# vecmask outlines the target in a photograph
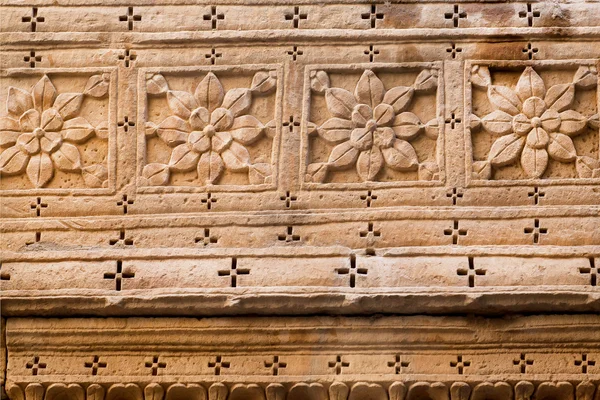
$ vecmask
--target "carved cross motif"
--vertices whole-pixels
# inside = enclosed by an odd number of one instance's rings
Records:
[[[29,23],[30,23],[31,32],[36,32],[37,24],[45,22],[45,18],[43,17],[38,16],[38,8],[33,6],[32,11],[32,15],[30,16],[26,16],[22,17],[22,22]]]
[[[99,367],[100,368],[106,368],[108,363],[99,361],[99,356],[94,356],[92,362],[85,362],[84,365],[87,368],[91,368],[92,375],[97,375]]]
[[[287,51],[287,54],[291,56],[293,61],[296,61],[298,56],[299,56],[303,55],[303,51],[298,49],[298,47],[297,46],[293,46],[292,50]]]
[[[127,133],[128,132],[130,127],[135,127],[135,122],[131,121],[130,121],[128,116],[124,116],[123,121],[118,122],[118,127],[123,128],[123,131]]]
[[[126,49],[123,54],[118,56],[118,59],[124,62],[124,67],[129,68],[132,62],[136,60],[137,56],[133,50]]]
[[[388,367],[394,367],[395,373],[395,374],[399,374],[403,372],[402,370],[403,368],[407,368],[410,364],[410,362],[406,361],[402,361],[400,355],[395,355],[395,359],[394,360],[387,363]]]
[[[128,205],[132,205],[134,204],[134,200],[128,198],[127,194],[123,194],[121,200],[116,202],[116,205],[123,208],[123,214],[127,214],[128,212]]]
[[[373,241],[376,237],[381,237],[381,232],[380,230],[376,230],[374,229],[374,225],[372,222],[368,222],[368,226],[366,231],[360,231],[358,235],[362,238],[366,238],[369,242]]]
[[[457,188],[453,188],[451,192],[447,193],[446,196],[447,197],[452,199],[452,203],[453,205],[457,205],[458,199],[462,198],[463,197],[463,193]]]
[[[41,363],[40,361],[40,357],[35,355],[32,361],[33,362],[29,362],[26,364],[26,368],[32,370],[32,375],[38,375],[39,370],[41,369],[45,369],[47,365],[46,363]]]
[[[153,376],[157,376],[158,374],[159,369],[164,368],[168,365],[164,362],[159,362],[159,356],[153,356],[153,358],[151,362],[145,362],[145,367],[151,369],[151,373]]]
[[[592,256],[589,259],[590,266],[588,267],[583,267],[579,268],[579,272],[582,274],[590,274],[590,285],[593,286],[597,286],[598,280],[599,275],[600,277],[600,267],[596,267],[595,264],[595,260]]]
[[[340,375],[342,372],[342,368],[349,367],[351,363],[343,361],[342,357],[341,355],[337,355],[335,361],[332,361],[328,362],[328,364],[329,368],[333,368],[336,375]]]
[[[211,6],[211,12],[208,14],[203,15],[203,20],[207,21],[211,21],[211,26],[213,30],[217,29],[218,21],[220,20],[224,20],[224,17],[225,18],[223,13],[217,13],[217,7],[215,6]]]
[[[211,192],[207,192],[206,196],[205,198],[200,200],[202,204],[203,203],[206,206],[207,210],[211,210],[212,206],[212,203],[216,203],[217,202],[217,198],[212,197],[212,196]]]
[[[383,20],[384,18],[384,13],[378,13],[377,11],[377,7],[375,4],[371,4],[370,12],[364,13],[361,14],[361,18],[366,20],[370,20],[370,27],[375,29],[376,25],[376,21],[379,20]]]
[[[472,362],[468,361],[463,361],[463,357],[462,355],[458,355],[457,357],[457,361],[450,362],[450,366],[457,369],[457,373],[459,374],[463,374],[465,368],[470,366]]]
[[[585,353],[583,353],[580,360],[575,360],[574,362],[575,366],[580,366],[581,368],[581,372],[585,374],[588,373],[588,367],[595,366],[596,364],[595,360],[588,359],[588,355]]]
[[[131,239],[126,239],[125,229],[121,229],[119,233],[119,238],[117,239],[113,239],[109,240],[109,244],[112,246],[119,244],[122,244],[128,246],[132,246],[135,242]]]
[[[210,235],[210,229],[208,228],[204,228],[203,234],[205,234],[201,237],[196,237],[194,240],[195,243],[202,243],[204,247],[208,246],[210,244],[214,244],[218,242],[218,237]]]
[[[134,22],[138,22],[142,20],[142,16],[140,15],[135,15],[133,9],[133,7],[128,7],[127,13],[125,15],[119,16],[119,21],[128,23],[128,30],[133,30],[134,26]]]
[[[287,12],[289,13],[285,13],[285,20],[290,21],[292,21],[293,25],[293,28],[299,28],[299,24],[300,20],[306,20],[307,18],[307,14],[305,13],[300,13],[299,7],[295,5],[293,12],[293,13]]]
[[[448,117],[445,121],[445,122],[451,126],[451,129],[454,129],[456,125],[461,123],[462,122],[461,118],[456,116],[454,112],[452,112],[449,119]]]
[[[350,268],[345,267],[343,268],[338,268],[334,270],[340,275],[349,275],[350,279],[349,283],[351,288],[354,288],[356,284],[356,279],[357,275],[367,275],[369,269],[365,268],[357,268],[356,261],[356,257],[353,253],[350,258]]]
[[[379,55],[380,54],[379,50],[376,50],[373,45],[370,45],[368,49],[366,50],[364,50],[364,54],[368,56],[369,56],[369,60],[370,62],[374,62],[375,55]]]
[[[457,54],[458,53],[462,52],[462,48],[458,47],[457,48],[455,43],[452,43],[450,48],[448,48],[447,47],[446,52],[451,53],[451,58],[455,59]]]
[[[535,54],[538,53],[538,48],[533,48],[531,43],[528,43],[526,47],[522,50],[522,52],[528,55],[528,59],[531,60],[532,60]]]
[[[532,8],[532,4],[528,2],[527,6],[526,11],[520,11],[518,14],[520,18],[527,18],[528,24],[529,27],[533,26],[534,18],[538,18],[541,15],[539,11],[533,11]]]
[[[31,50],[29,54],[29,55],[24,57],[24,62],[29,63],[29,64],[31,68],[35,68],[36,64],[37,63],[42,61],[42,56],[36,55],[36,52],[32,50]]]
[[[234,256],[232,259],[231,269],[229,270],[219,270],[218,272],[218,276],[230,276],[231,280],[231,287],[237,287],[237,279],[238,275],[249,275],[250,273],[250,269],[241,269],[237,268],[237,260]]]
[[[123,272],[122,260],[118,260],[116,266],[116,273],[108,272],[110,273],[104,273],[104,279],[110,279],[115,281],[115,291],[121,291],[122,287],[122,279],[129,279],[135,277],[135,273],[129,272]]]
[[[280,196],[280,200],[285,202],[285,207],[287,208],[291,208],[292,204],[292,202],[297,201],[298,197],[294,195],[292,195],[290,191],[286,191],[285,194]]]
[[[374,194],[373,194],[371,190],[368,190],[366,195],[362,195],[361,194],[360,199],[366,201],[366,207],[371,207],[373,201],[376,200],[377,200],[378,196]]]
[[[217,60],[217,58],[222,57],[222,53],[217,53],[215,48],[211,48],[211,49],[210,53],[205,54],[205,58],[208,59],[210,59],[211,65],[215,65]]]
[[[453,8],[453,12],[449,12],[445,13],[444,14],[445,19],[448,19],[453,21],[453,26],[458,28],[459,24],[459,20],[463,18],[467,18],[467,13],[463,11],[461,13],[459,10],[459,5],[455,4]]]
[[[536,244],[540,243],[541,235],[543,234],[547,234],[549,229],[545,228],[541,228],[539,219],[534,219],[534,226],[532,227],[528,227],[524,228],[524,233],[529,235],[532,234],[533,239],[533,243]]]
[[[222,368],[229,368],[230,366],[230,362],[227,362],[222,359],[222,356],[218,356],[217,355],[214,362],[208,362],[208,367],[213,368],[214,368],[214,374],[217,375],[221,375],[221,372]]]
[[[278,235],[278,240],[287,242],[300,241],[300,235],[294,234],[293,232],[293,228],[292,226],[288,226],[286,232],[286,233]]]
[[[536,185],[533,190],[534,191],[528,192],[528,197],[532,197],[534,201],[534,204],[537,205],[539,204],[539,199],[545,197],[545,192],[542,192]]]
[[[457,275],[462,276],[468,276],[468,287],[475,287],[475,276],[482,276],[486,275],[487,270],[479,268],[477,270],[474,266],[474,262],[473,257],[468,257],[468,264],[469,264],[468,268],[461,268],[457,269]]]
[[[42,208],[47,208],[48,206],[48,204],[42,202],[41,197],[38,197],[36,201],[37,202],[30,205],[31,209],[35,212],[36,216],[41,216],[41,212]]]
[[[526,355],[525,353],[521,353],[519,359],[512,360],[514,365],[519,367],[521,373],[525,373],[527,372],[527,368],[528,366],[532,366],[534,364],[534,360],[530,359],[527,359]]]
[[[467,229],[459,229],[459,221],[454,219],[453,223],[453,227],[449,229],[446,229],[443,231],[444,235],[448,236],[452,236],[452,244],[456,245],[459,241],[459,237],[462,236],[467,236],[468,232]]]
[[[295,128],[300,126],[300,122],[296,121],[295,122],[294,116],[290,116],[288,121],[283,122],[283,126],[287,128],[288,128],[289,132],[292,133],[294,132]],[[302,54],[302,52],[299,53]]]
[[[279,374],[279,369],[282,369],[287,367],[287,363],[283,362],[279,360],[279,356],[274,356],[272,362],[270,362],[264,361],[264,364],[265,368],[270,368],[273,376],[278,376]]]

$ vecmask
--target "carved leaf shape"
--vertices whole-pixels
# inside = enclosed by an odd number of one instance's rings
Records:
[[[374,145],[371,149],[367,150],[361,152],[358,158],[356,166],[359,177],[364,181],[373,181],[383,166],[384,162],[383,157],[380,148]]]
[[[548,107],[557,111],[560,112],[570,108],[573,102],[575,94],[575,88],[573,84],[558,84],[549,88],[546,94],[545,101]]]
[[[388,400],[387,394],[381,385],[372,383],[371,384],[364,382],[357,382],[352,386],[348,400]]]
[[[28,384],[25,390],[25,396],[26,400],[43,400],[44,394],[44,388],[41,384],[37,383],[32,383]]]
[[[45,74],[35,85],[32,92],[33,101],[35,109],[40,113],[50,108],[53,104],[56,98],[57,93],[56,89],[48,77]]]
[[[347,385],[342,382],[336,381],[331,384],[329,388],[329,400],[347,400],[349,392],[349,389]]]
[[[547,167],[548,161],[548,153],[545,148],[539,149],[534,149],[526,145],[523,149],[521,156],[521,165],[524,171],[529,177],[534,178],[540,178],[545,171]]]
[[[386,164],[392,169],[400,171],[408,171],[416,169],[418,165],[418,160],[417,155],[411,144],[404,140],[400,139],[395,139],[393,145],[394,146],[382,150]]]
[[[10,383],[6,383],[6,391],[9,399],[12,400],[25,400],[24,394],[22,390],[18,385]]]
[[[162,386],[160,384],[156,383],[150,383],[145,387],[144,392],[144,400],[162,400],[164,395],[164,390]]]
[[[140,387],[136,384],[129,383],[127,384],[113,384],[109,389],[107,395],[107,400],[142,400],[143,395]]]
[[[68,119],[78,114],[83,100],[83,94],[79,93],[66,93],[58,95],[53,107],[59,112],[59,113],[64,120]]]
[[[166,400],[206,400],[207,396],[206,391],[203,386],[196,384],[189,384],[185,385],[180,383],[177,383],[170,386],[167,390],[166,396]]]
[[[42,187],[50,181],[53,176],[54,172],[52,161],[50,157],[47,153],[42,152],[31,157],[27,166],[26,172],[29,179],[33,185],[37,188]]]
[[[474,65],[472,68],[470,81],[471,80],[472,84],[480,88],[485,89],[491,84],[491,78],[489,70],[487,66]]]
[[[337,88],[326,89],[325,96],[328,110],[333,116],[350,120],[352,117],[352,112],[357,103],[353,95],[348,90]]]
[[[358,82],[354,94],[359,103],[368,105],[373,109],[382,102],[384,96],[385,90],[383,83],[372,70],[365,70]]]
[[[168,105],[171,111],[177,116],[185,120],[188,120],[192,112],[197,106],[196,100],[194,98],[190,93],[183,91],[177,91],[169,90],[167,93],[167,99]]]
[[[264,94],[269,92],[276,87],[277,81],[277,75],[276,71],[259,71],[254,75],[251,86],[251,91]]]
[[[404,112],[396,116],[392,125],[395,133],[398,138],[406,140],[411,140],[419,134],[423,128],[423,126],[418,116],[410,112]]]
[[[33,103],[32,98],[29,93],[21,89],[13,87],[9,87],[8,93],[7,104],[7,110],[14,115],[19,116],[28,110],[33,109]]]
[[[224,97],[224,89],[219,79],[210,71],[201,81],[196,88],[194,95],[199,106],[207,109],[211,112],[222,104]]]
[[[525,143],[525,138],[514,134],[503,136],[496,140],[491,147],[488,159],[493,166],[505,166],[514,163],[518,158],[522,150]]]
[[[311,71],[310,76],[310,84],[312,90],[318,93],[323,93],[330,88],[330,80],[328,74],[324,71]]]
[[[61,132],[63,139],[69,141],[77,143],[83,143],[89,139],[94,133],[95,129],[85,118],[81,117],[78,117],[65,121],[62,127],[62,132]]]
[[[540,383],[538,387],[535,395],[536,399],[547,399],[554,398],[562,400],[573,400],[574,396],[574,389],[571,383],[562,381],[564,382],[544,382]]]
[[[464,382],[454,382],[450,388],[451,400],[468,400],[471,393],[471,389],[470,385]]]
[[[515,400],[530,400],[531,396],[533,395],[534,389],[534,385],[530,382],[525,381],[521,381],[516,384],[514,389],[515,393]]]
[[[248,168],[250,160],[250,155],[247,149],[242,145],[234,141],[233,141],[228,149],[222,152],[221,156],[228,170],[235,171],[244,171]]]
[[[285,400],[286,393],[286,389],[281,384],[277,383],[272,383],[267,386],[266,391],[266,396],[267,400]]]
[[[560,113],[560,123],[559,132],[560,132],[569,136],[574,136],[580,133],[585,129],[587,122],[587,118],[581,114],[573,110],[568,110]]]
[[[223,385],[225,384],[218,382],[211,385],[208,392],[209,400],[226,400],[228,392],[227,386]]]
[[[345,142],[340,144],[333,148],[330,154],[328,162],[329,166],[333,168],[339,169],[343,169],[353,165],[359,155],[359,151],[350,144],[350,142]]]
[[[313,163],[308,165],[305,177],[306,181],[311,182],[320,183],[324,182],[327,175],[328,169],[328,165],[325,163]]]
[[[250,184],[262,184],[267,183],[272,174],[271,165],[267,163],[257,163],[249,166],[249,171],[248,175]]]
[[[168,183],[170,175],[170,170],[168,165],[159,163],[152,163],[147,165],[143,168],[142,175],[145,179],[147,184],[153,186],[160,186],[165,185]]]
[[[597,70],[594,66],[580,66],[576,72],[574,76],[573,83],[578,87],[584,89],[588,89],[592,88],[596,86],[598,81]]]
[[[108,177],[108,172],[105,166],[101,164],[93,164],[82,168],[82,176],[87,187],[98,188],[106,185]],[[89,387],[88,389],[88,398],[89,396]]]
[[[248,385],[241,384],[237,384],[232,387],[230,395],[228,400],[265,400],[264,389],[263,391],[262,387],[256,384],[246,384]]]
[[[512,127],[513,117],[505,112],[500,110],[496,110],[482,118],[481,121],[484,128],[487,131],[493,134],[500,135],[504,135],[512,132],[513,126]]]
[[[318,129],[317,131],[320,137],[321,137],[330,143],[338,143],[349,139],[352,128],[353,130],[353,125],[352,121],[340,118],[333,117],[324,122]]]
[[[415,90],[422,91],[429,91],[436,88],[438,84],[438,72],[433,69],[426,69],[421,71],[417,77],[413,86]]]
[[[600,168],[600,161],[591,157],[585,156],[577,157],[576,164],[576,168],[579,178],[593,178],[593,170]]]
[[[84,90],[84,94],[96,98],[101,98],[107,95],[109,89],[110,75],[111,74],[105,73],[104,74],[94,75],[91,77],[89,79]]]
[[[4,175],[14,175],[22,173],[25,169],[29,160],[29,156],[21,151],[16,147],[10,147],[2,152],[0,155],[0,172]]]
[[[16,143],[17,139],[21,132],[19,121],[15,119],[7,117],[0,117],[0,147],[5,147],[14,145]]]
[[[531,97],[535,97],[544,98],[545,92],[545,85],[542,79],[533,68],[528,66],[523,72],[520,77],[516,87],[516,91],[521,101],[524,102]]]
[[[438,138],[440,130],[439,122],[437,118],[435,118],[428,121],[425,125],[425,135],[430,139],[435,140]]]
[[[159,74],[154,74],[146,79],[146,90],[148,94],[156,95],[166,93],[169,89],[168,84],[165,79],[163,75]]]
[[[477,161],[473,162],[472,167],[472,178],[475,179],[487,180],[491,179],[491,167],[490,163],[486,160],[487,161]]]
[[[385,126],[389,126],[395,117],[395,113],[392,106],[385,104],[379,104],[373,111],[373,115],[375,120],[380,127]]]
[[[425,162],[418,165],[418,176],[419,180],[428,181],[439,179],[439,166],[434,162]]]
[[[225,95],[222,105],[223,107],[228,109],[232,112],[234,117],[236,117],[247,112],[251,105],[252,101],[251,92],[249,89],[241,88],[237,88],[228,91]]]
[[[513,390],[512,386],[505,382],[499,382],[495,383],[487,382],[479,383],[474,389],[470,400],[502,399],[503,400],[512,400],[513,396]]]
[[[414,94],[414,89],[411,87],[401,86],[397,86],[387,91],[383,99],[383,103],[391,105],[393,108],[395,113],[399,113],[405,110],[409,105],[412,99]]]
[[[210,151],[205,153],[201,156],[197,166],[198,177],[207,184],[212,184],[217,181],[222,174],[224,170],[224,165],[223,160],[219,154],[213,151]]]
[[[86,400],[104,400],[104,396],[105,392],[104,388],[101,385],[97,384],[91,384],[87,389],[87,396]]]
[[[390,386],[388,390],[389,396],[389,400],[404,400],[404,398],[406,394],[406,386],[401,382],[393,382]]]
[[[233,124],[230,129],[230,133],[234,139],[243,144],[246,145],[252,144],[258,140],[263,132],[264,126],[258,119],[250,115],[246,115],[235,118]]]
[[[548,152],[551,157],[556,160],[562,162],[569,162],[574,161],[577,155],[573,142],[570,137],[560,133],[550,134],[550,140],[548,146]]]
[[[511,115],[515,115],[519,113],[522,105],[516,93],[511,89],[503,86],[495,85],[490,85],[488,88],[488,97],[491,103],[498,109],[506,112]]]
[[[593,400],[594,394],[596,390],[596,386],[592,383],[588,381],[584,382],[581,382],[576,388],[576,400]]]
[[[199,154],[191,150],[191,149],[187,143],[185,143],[175,147],[172,152],[169,162],[169,166],[171,170],[180,172],[184,172],[193,170],[196,166],[199,158]]]
[[[40,113],[34,109],[27,110],[20,118],[19,122],[22,132],[33,132],[36,128],[40,127]]]
[[[41,128],[47,131],[56,132],[62,128],[63,124],[63,120],[61,116],[56,109],[51,108],[43,112],[41,119]]]
[[[416,382],[410,386],[408,393],[408,400],[430,399],[433,400],[448,400],[448,389],[446,385],[441,382],[436,382],[432,383],[426,382]]]
[[[56,383],[51,385],[47,388],[46,393],[45,400],[84,400],[84,390],[80,385],[76,384],[71,384],[67,385],[60,383]]]
[[[190,125],[187,121],[182,119],[177,116],[172,116],[167,118],[158,125],[156,132],[160,139],[170,147],[174,147],[186,142],[191,129]]]
[[[79,151],[76,146],[68,143],[63,143],[59,149],[50,155],[57,169],[68,172],[77,171],[81,170],[81,159]]]

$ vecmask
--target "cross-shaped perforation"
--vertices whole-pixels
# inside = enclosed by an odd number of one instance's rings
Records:
[[[329,361],[328,364],[329,368],[333,368],[334,371],[336,375],[338,375],[342,374],[343,368],[349,367],[351,363],[344,361],[343,362],[343,357],[341,355],[337,355],[335,361]]]
[[[370,7],[370,11],[366,13],[361,13],[361,18],[366,20],[370,20],[370,28],[375,28],[376,26],[376,21],[379,20],[383,20],[384,18],[384,13],[378,12],[377,11],[377,5],[373,4]]]
[[[119,21],[123,22],[127,22],[128,30],[133,30],[134,26],[134,22],[139,22],[142,20],[142,16],[134,14],[133,7],[128,7],[127,11],[125,15],[119,16]]]
[[[30,26],[31,32],[36,32],[37,26],[38,23],[42,23],[45,22],[45,18],[38,15],[38,8],[36,7],[32,7],[32,11],[31,16],[26,16],[22,17],[22,22],[26,23],[30,23]]]
[[[285,20],[290,21],[292,21],[293,28],[299,28],[299,24],[300,20],[306,20],[307,18],[307,14],[305,13],[301,13],[299,7],[295,6],[293,10],[293,12],[287,12],[284,14]]]
[[[145,367],[150,369],[151,371],[151,375],[153,376],[157,376],[158,374],[159,369],[167,368],[165,367],[168,365],[164,362],[160,362],[159,360],[159,356],[154,356],[151,362],[145,362]]]
[[[224,21],[225,17],[223,13],[217,13],[217,7],[215,6],[211,6],[211,10],[210,13],[203,15],[203,20],[207,21],[211,21],[211,29],[216,30],[218,26],[218,21],[223,19]]]
[[[209,361],[208,363],[208,367],[214,369],[214,374],[217,375],[221,375],[222,369],[225,368],[225,369],[230,368],[230,362],[224,361],[221,355],[216,356],[216,357],[214,362]]]
[[[36,67],[36,63],[38,63],[42,61],[42,56],[38,55],[37,56],[35,50],[31,50],[28,55],[24,57],[24,62],[25,62],[29,64],[31,68],[35,68]]]
[[[407,368],[410,364],[410,362],[401,360],[401,357],[398,353],[395,357],[394,360],[387,363],[388,367],[393,367],[395,372],[395,374],[400,374],[403,372],[403,368]]]
[[[279,370],[287,367],[287,363],[284,362],[279,359],[279,356],[274,356],[272,362],[270,362],[264,361],[264,364],[265,368],[270,368],[273,376],[278,376],[279,374]]]
[[[249,275],[251,270],[247,268],[238,268],[237,263],[237,258],[233,257],[232,260],[231,266],[229,270],[219,270],[217,275],[221,277],[226,276],[230,277],[230,281],[231,287],[238,287],[238,275]]]
[[[463,11],[461,12],[457,3],[453,7],[453,12],[448,12],[444,13],[445,20],[446,19],[454,21],[453,22],[453,26],[458,28],[460,19],[468,18],[467,17],[467,13]]]

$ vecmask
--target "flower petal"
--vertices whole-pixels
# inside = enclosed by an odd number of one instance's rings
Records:
[[[416,137],[420,133],[423,128],[423,126],[418,116],[410,112],[404,112],[396,116],[392,124],[393,129],[397,137],[401,139],[407,140],[411,140]]]
[[[189,120],[192,110],[197,109],[197,104],[195,99],[190,93],[183,91],[178,91],[169,90],[167,93],[167,99],[168,105],[172,112],[177,116],[185,120]]]
[[[490,163],[494,166],[503,166],[512,164],[517,160],[522,150],[525,143],[525,138],[514,134],[508,134],[510,135],[503,136],[496,140],[491,147],[488,157]]]
[[[534,178],[540,178],[545,171],[547,167],[548,163],[548,154],[545,148],[539,149],[535,149],[528,146],[525,146],[522,152],[521,157],[521,165],[524,171],[529,177]]]
[[[207,108],[201,106],[197,108],[192,111],[190,116],[189,121],[192,130],[202,130],[209,124],[210,120],[210,113]]]
[[[383,99],[383,103],[391,105],[393,109],[396,114],[401,112],[405,110],[408,106],[413,98],[414,90],[412,87],[401,86],[397,86],[387,91]]]
[[[550,156],[555,160],[562,162],[571,162],[576,159],[577,155],[573,142],[569,136],[560,133],[550,134],[550,140],[547,149]]]
[[[395,133],[393,129],[389,127],[383,127],[381,128],[377,128],[373,134],[375,146],[382,148],[387,148],[392,146],[396,137]]]
[[[46,153],[42,153],[44,152],[38,154],[31,157],[27,166],[26,172],[29,179],[33,185],[37,188],[43,187],[45,185],[52,179],[54,172],[54,168],[50,156]]]
[[[57,169],[68,172],[77,171],[81,169],[81,159],[80,154],[76,146],[68,143],[63,143],[60,148],[51,154],[51,157]]]
[[[13,87],[9,87],[8,93],[7,104],[7,110],[11,113],[17,116],[21,115],[27,111],[33,108],[33,103],[31,95],[27,92],[21,89]]]
[[[392,147],[383,149],[382,151],[386,164],[392,169],[400,171],[409,171],[417,169],[418,165],[418,157],[412,145],[407,141],[400,139],[395,139]]]
[[[232,143],[232,137],[230,133],[226,131],[218,132],[211,138],[211,142],[212,150],[218,153],[222,153],[225,150],[229,148]]]
[[[364,104],[359,104],[354,107],[352,114],[352,122],[358,127],[364,127],[367,123],[367,121],[373,118],[373,110],[368,105]]]
[[[201,180],[207,184],[212,184],[217,181],[224,171],[224,164],[222,159],[220,155],[211,151],[206,153],[202,154],[198,163],[197,170],[198,176]]]
[[[232,126],[234,118],[234,114],[229,110],[225,108],[217,108],[211,115],[210,123],[214,126],[216,131],[223,131],[228,129]]]
[[[364,181],[370,181],[374,180],[376,176],[379,172],[383,166],[384,162],[383,157],[379,148],[374,145],[372,148],[361,152],[358,158],[356,166],[359,177]]]
[[[575,88],[574,84],[560,84],[552,86],[548,90],[545,98],[545,102],[548,107],[557,111],[560,112],[570,108],[573,102],[575,94]]]
[[[526,100],[523,104],[522,111],[528,118],[540,117],[546,110],[546,106],[545,101],[538,97],[531,97]]]
[[[580,66],[576,72],[573,81],[578,88],[586,89],[590,89],[594,87],[598,84],[598,78],[597,69],[592,66]]]
[[[354,125],[352,121],[340,118],[333,117],[324,122],[321,126],[317,128],[318,135],[328,142],[333,143],[338,143],[349,139],[351,131]]]
[[[504,135],[512,132],[513,128],[513,117],[507,113],[500,110],[496,110],[482,118],[481,122],[485,130],[493,134],[498,135]],[[531,128],[530,124],[528,128]]]
[[[359,154],[359,150],[353,147],[349,141],[340,144],[333,148],[328,160],[328,164],[330,168],[337,169],[343,169],[348,167],[354,164]]]
[[[168,183],[170,175],[170,170],[168,165],[159,163],[152,163],[144,166],[142,173],[143,178],[145,178],[147,184],[153,186],[158,186],[165,185]]]
[[[42,113],[41,120],[41,128],[47,131],[54,131],[52,132],[58,131],[62,128],[63,124],[63,119],[57,110],[53,108],[50,108]]]
[[[550,109],[544,112],[540,118],[542,122],[542,127],[548,132],[555,132],[559,127],[561,123],[561,119],[559,113],[554,110]]]
[[[76,143],[83,143],[94,135],[94,128],[85,118],[81,117],[77,117],[72,119],[68,120],[63,124],[61,133],[64,140]]]
[[[211,146],[211,139],[202,131],[194,131],[190,133],[188,138],[188,142],[192,147],[192,149],[198,153],[203,153],[209,150]]]
[[[209,72],[198,85],[195,91],[194,95],[199,106],[207,109],[210,113],[222,104],[224,97],[224,89],[219,79],[211,72]]]
[[[550,140],[548,133],[542,128],[533,128],[527,136],[526,142],[529,147],[537,149],[545,148]]]
[[[192,150],[188,144],[184,143],[174,148],[171,154],[171,156],[168,164],[171,170],[180,172],[184,172],[193,170],[196,166],[199,158],[199,154]]]
[[[89,78],[87,82],[84,90],[84,94],[96,98],[102,98],[108,93],[110,81],[110,73],[104,73],[102,74],[94,75]]]
[[[361,151],[369,149],[373,144],[373,132],[366,128],[355,128],[351,133],[350,139],[349,143],[356,148]]]
[[[251,105],[252,100],[251,93],[250,89],[241,88],[237,88],[228,91],[225,95],[222,103],[222,107],[226,108],[232,112],[234,118],[247,112]]]
[[[79,93],[66,93],[58,95],[54,103],[53,108],[58,111],[63,120],[69,119],[79,113],[83,100],[83,94]]]
[[[30,158],[28,154],[21,152],[15,145],[3,151],[0,155],[0,173],[4,175],[14,175],[22,173],[25,169]]]
[[[256,72],[252,80],[251,86],[251,90],[255,93],[260,93],[264,94],[269,92],[276,87],[277,83],[277,73],[274,69],[269,71],[260,71]],[[253,169],[258,171],[258,167]]]
[[[45,132],[44,136],[40,137],[40,146],[42,151],[47,153],[51,153],[57,150],[61,146],[62,142],[62,136],[60,132]]]
[[[515,115],[519,113],[522,105],[522,103],[515,92],[511,89],[504,86],[494,85],[490,85],[488,88],[488,97],[493,106],[500,110],[507,112],[511,115]]]
[[[513,117],[512,125],[514,133],[519,134],[517,135],[524,136],[530,132],[533,127],[529,118],[527,118],[524,114],[520,113]]]
[[[170,116],[160,123],[157,128],[156,133],[162,141],[166,143],[169,147],[174,147],[187,141],[191,128],[190,124],[185,120],[177,116]]]
[[[354,93],[355,97],[359,103],[368,105],[373,109],[382,102],[384,96],[385,90],[383,83],[372,70],[365,70],[358,82]]]
[[[45,74],[35,85],[32,92],[32,96],[35,109],[40,113],[50,108],[53,104],[56,98],[57,93],[56,89],[48,77]]]
[[[238,117],[233,120],[233,124],[229,130],[230,133],[236,141],[245,145],[250,145],[258,140],[263,132],[264,126],[255,116],[246,115]]]
[[[233,171],[246,171],[249,165],[250,161],[250,156],[248,150],[242,145],[234,141],[231,144],[227,150],[223,151],[221,155],[227,169]]]
[[[331,88],[326,90],[325,94],[325,98],[328,110],[333,116],[351,120],[354,108],[357,104],[356,100],[350,92],[344,89],[336,88]]]
[[[525,102],[528,98],[535,97],[544,98],[546,92],[545,87],[544,81],[542,79],[533,68],[528,66],[522,73],[516,86],[516,90],[517,94],[522,102]]]
[[[7,117],[0,117],[0,147],[4,147],[13,146],[21,132],[21,128],[19,122],[15,119]]]
[[[379,104],[373,111],[373,115],[375,120],[379,126],[388,126],[394,120],[395,114],[393,107],[387,104]]]
[[[20,135],[17,140],[16,147],[23,152],[30,155],[37,154],[40,150],[40,143],[39,139],[35,134],[31,132],[27,132]]]
[[[34,109],[29,109],[20,117],[19,121],[22,132],[33,132],[35,129],[40,127],[40,113]]]
[[[564,134],[571,136],[574,136],[580,133],[585,129],[587,122],[587,118],[581,114],[573,110],[568,110],[560,113],[560,124],[559,131]]]

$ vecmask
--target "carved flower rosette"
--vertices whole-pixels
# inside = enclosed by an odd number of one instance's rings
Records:
[[[159,121],[148,121],[145,128],[146,144],[146,162],[142,169],[141,186],[199,186],[232,184],[231,179],[224,184],[224,179],[235,175],[240,178],[233,185],[252,185],[269,184],[273,182],[272,145],[276,130],[274,118],[264,122],[252,114],[257,98],[267,98],[275,91],[277,84],[277,72],[272,70],[254,72],[250,87],[226,89],[221,78],[211,72],[205,73],[193,91],[171,89],[169,79],[160,73],[146,73],[146,91],[149,98],[164,98],[168,111],[167,116]],[[167,154],[166,162],[158,162],[152,159],[148,145],[152,140],[162,142],[160,154]],[[252,148],[262,149],[253,153]],[[270,109],[267,105],[260,110]],[[260,160],[253,158],[257,153]],[[174,179],[179,179],[175,184]]]
[[[72,92],[60,93],[49,76],[45,75],[35,83],[31,89],[9,86],[6,104],[7,115],[0,118],[0,174],[2,178],[23,176],[27,178],[28,183],[5,183],[12,188],[42,188],[50,186],[59,173],[63,176],[63,180],[57,184],[61,187],[71,187],[62,183],[75,181],[74,174],[80,175],[82,187],[94,188],[107,187],[108,183],[107,155],[107,143],[90,145],[95,137],[105,143],[108,138],[108,119],[99,112],[97,117],[90,111],[84,112],[86,102],[100,101],[108,95],[110,86],[110,73],[102,73],[88,78],[86,84],[82,83],[81,92]],[[101,122],[93,125],[94,118],[103,118]]]
[[[311,109],[311,116],[318,114],[327,118],[320,123],[307,122],[308,144],[307,154],[308,164],[305,171],[304,182],[321,183],[341,182],[350,183],[408,181],[440,181],[440,164],[437,158],[438,151],[437,142],[440,130],[437,105],[438,69],[422,69],[408,84],[386,84],[378,75],[386,75],[389,81],[390,71],[361,70],[361,76],[355,83],[353,92],[345,88],[332,86],[329,72],[322,70],[314,70],[310,72],[311,99],[319,95],[324,96],[324,109],[317,110]],[[336,174],[340,171],[348,172],[344,178],[336,179]],[[325,143],[328,150],[319,150],[319,143]],[[415,102],[419,96],[423,101],[416,107]],[[325,153],[326,159],[321,155],[319,160],[319,153]]]
[[[534,67],[528,66],[523,69],[515,86],[503,83],[495,83],[489,67],[484,65],[473,65],[470,80],[476,90],[485,90],[492,111],[484,115],[471,114],[470,119],[471,134],[490,134],[493,140],[484,160],[474,158],[471,174],[473,179],[480,180],[496,179],[496,172],[504,167],[513,166],[521,169],[523,176],[528,179],[555,178],[550,166],[553,161],[558,163],[555,171],[566,170],[568,164],[575,165],[573,178],[600,178],[600,164],[597,151],[593,154],[578,154],[585,146],[577,148],[575,139],[588,135],[598,135],[598,111],[595,99],[591,101],[580,100],[576,96],[595,89],[598,83],[597,68],[592,65],[580,65],[574,73],[571,81],[556,83],[556,79],[552,79],[552,85],[548,85]],[[587,114],[579,109],[587,105],[594,110]]]

